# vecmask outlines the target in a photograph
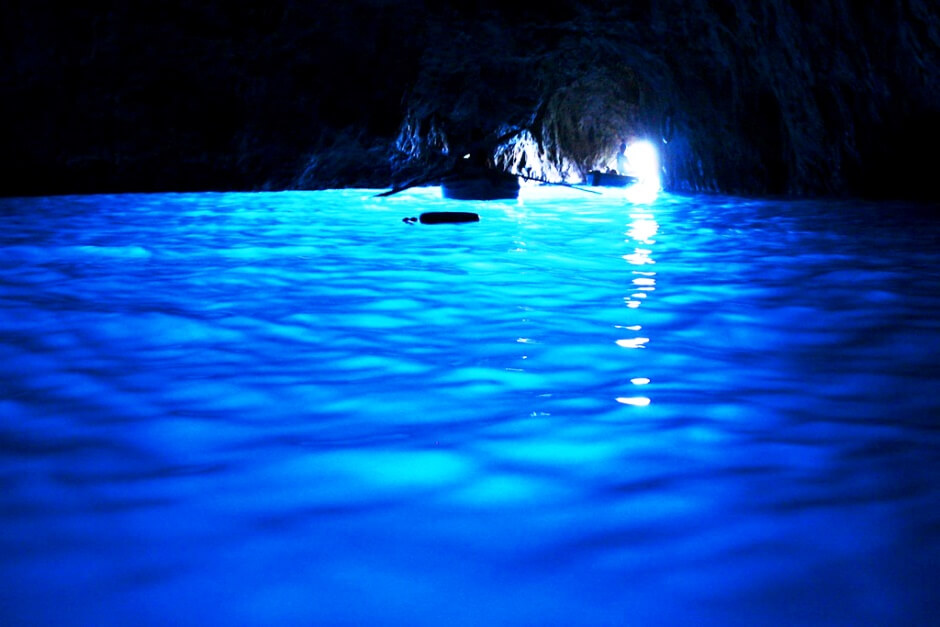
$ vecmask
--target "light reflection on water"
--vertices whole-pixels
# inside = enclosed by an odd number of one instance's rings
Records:
[[[308,193],[97,196],[0,200],[0,555],[0,618],[6,624],[221,622],[485,624],[764,623],[927,623],[938,609],[932,581],[940,555],[938,464],[940,241],[936,225],[899,206],[664,196],[648,206],[580,194],[476,204],[440,200],[435,190],[419,190],[380,200],[352,190]],[[402,217],[453,207],[482,214],[477,225],[404,225]]]

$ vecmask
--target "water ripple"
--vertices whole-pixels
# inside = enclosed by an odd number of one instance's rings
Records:
[[[940,228],[916,208],[840,201],[797,202],[666,195],[644,207],[572,193],[465,205],[482,216],[478,224],[429,226],[404,224],[401,217],[457,207],[433,189],[417,189],[381,200],[364,190],[263,194],[179,194],[0,199],[0,551],[3,556],[0,616],[13,624],[172,622],[186,606],[186,622],[391,623],[542,624],[697,623],[927,623],[939,609],[929,577],[940,558],[940,491],[937,487],[940,327]]]

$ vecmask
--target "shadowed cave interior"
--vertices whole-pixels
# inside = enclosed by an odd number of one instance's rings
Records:
[[[937,145],[940,23],[931,3],[920,0],[876,3],[712,0],[623,3],[589,0],[508,7],[491,0],[438,3],[403,0],[358,0],[347,3],[303,3],[283,1],[244,4],[172,2],[61,8],[50,2],[13,3],[3,24],[5,79],[0,99],[12,164],[6,168],[1,191],[4,195],[134,191],[307,189],[386,186],[432,170],[482,140],[490,141],[490,157],[501,169],[572,182],[608,160],[623,139],[648,139],[660,147],[666,190],[761,194],[935,198],[930,161],[914,156]]]

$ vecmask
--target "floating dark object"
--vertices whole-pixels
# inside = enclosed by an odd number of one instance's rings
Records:
[[[626,175],[622,175],[612,172],[602,172],[595,170],[590,172],[589,171],[591,186],[619,187],[625,187],[639,181],[636,177]]]
[[[441,183],[443,197],[447,199],[462,200],[483,200],[516,199],[519,193],[519,187],[518,178],[514,175],[501,172],[489,172],[476,176],[464,176],[443,179]]]
[[[454,223],[479,222],[479,215],[471,212],[427,212],[420,215],[420,222],[423,224],[437,224]]]

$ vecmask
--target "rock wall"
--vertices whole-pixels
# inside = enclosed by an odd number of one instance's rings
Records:
[[[917,148],[936,146],[940,113],[938,98],[940,23],[929,2],[902,0],[861,5],[843,0],[808,2],[721,0],[656,0],[624,8],[603,2],[581,2],[578,11],[491,13],[487,28],[501,28],[501,37],[474,37],[481,3],[448,20],[449,28],[491,50],[486,40],[499,39],[501,57],[522,68],[514,82],[481,75],[470,84],[467,68],[453,63],[450,75],[484,93],[497,93],[503,103],[533,101],[526,112],[495,118],[486,111],[470,110],[469,116],[490,130],[521,121],[540,141],[541,157],[563,171],[567,159],[589,166],[619,141],[618,134],[643,136],[661,144],[667,188],[757,194],[902,196],[937,197],[930,179],[931,163],[916,158]],[[441,47],[432,45],[423,58],[425,68],[409,103],[409,133],[433,119],[439,145],[441,134],[462,138],[469,112],[447,103],[452,93],[441,73]],[[594,130],[593,149],[583,147],[585,129]],[[560,129],[559,121],[575,116],[580,122]],[[557,106],[559,102],[580,103],[576,110]],[[407,145],[422,146],[413,136]]]
[[[391,140],[400,124],[401,85],[413,83],[419,42],[401,46],[400,33],[420,31],[408,22],[410,13],[394,5],[366,8],[360,3],[302,3],[279,0],[260,2],[188,2],[179,0],[127,2],[98,1],[71,6],[44,0],[13,0],[6,4],[0,27],[0,115],[5,120],[4,147],[11,158],[0,175],[0,194],[42,194],[72,192],[232,189],[280,189],[294,185],[302,173],[310,170],[310,156],[339,144],[367,141],[366,153]],[[356,172],[344,172],[320,184],[356,183]],[[386,184],[388,167],[371,175],[371,184]]]
[[[940,20],[928,1],[853,3],[845,0],[752,3],[734,0],[684,2],[660,1],[650,26],[663,38],[662,56],[671,69],[671,99],[681,118],[678,122],[691,148],[672,155],[676,186],[708,186],[732,190],[782,192],[798,194],[853,193],[867,195],[934,195],[926,175],[929,168],[915,157],[915,149],[938,141]],[[703,164],[698,177],[679,173],[695,173],[699,159]]]
[[[845,194],[937,198],[932,183],[933,161],[916,158],[916,149],[933,150],[940,138],[940,19],[934,3],[923,0],[876,1],[862,4],[841,0],[800,1],[670,0],[624,3],[603,0],[547,1],[529,7],[488,0],[435,3],[418,0],[356,0],[345,3],[305,3],[289,0],[241,3],[171,1],[130,3],[96,2],[66,9],[48,0],[13,0],[1,25],[0,114],[8,124],[4,139],[10,162],[0,179],[0,194],[185,189],[259,189],[348,185],[382,186],[482,137],[519,130],[539,145],[529,156],[569,174],[590,166],[627,134],[652,138],[663,147],[666,186],[678,190],[713,190],[753,194]]]

